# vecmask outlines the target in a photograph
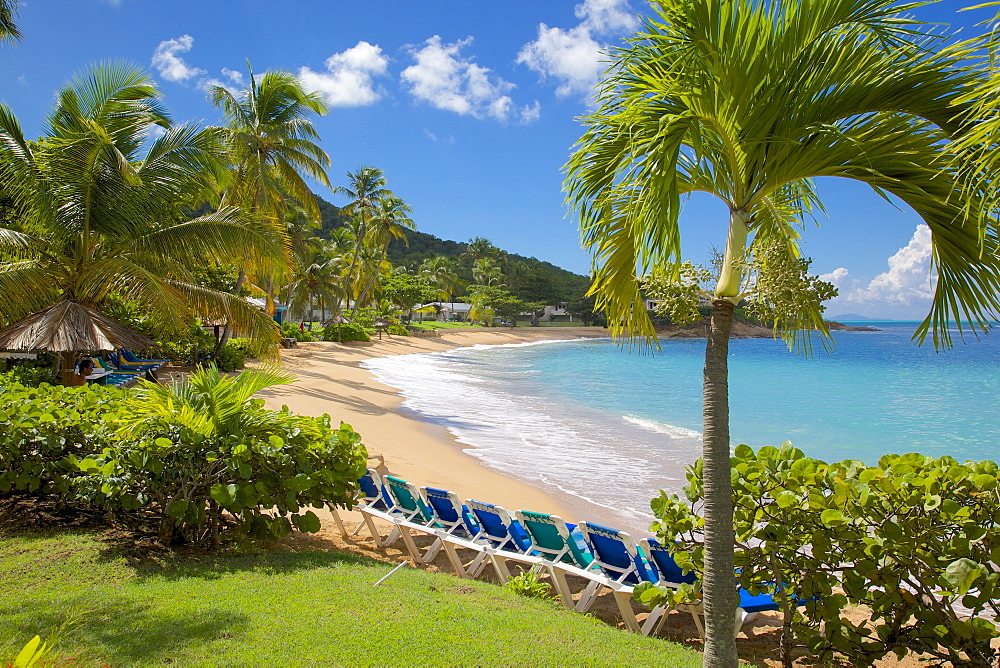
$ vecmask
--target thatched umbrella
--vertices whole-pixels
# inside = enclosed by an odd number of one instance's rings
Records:
[[[373,326],[379,330],[379,338],[382,339],[382,332],[388,328],[394,323],[384,318],[378,318],[373,322]]]
[[[84,351],[94,351],[115,350],[119,348],[142,349],[153,345],[153,341],[95,310],[70,301],[62,301],[27,317],[19,322],[0,330],[0,350],[39,350],[60,353]]]

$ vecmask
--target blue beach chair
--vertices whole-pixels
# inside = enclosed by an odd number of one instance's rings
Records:
[[[480,544],[488,555],[501,583],[507,582],[511,577],[507,562],[514,562],[533,570],[541,567],[542,557],[532,551],[530,539],[519,523],[511,517],[507,510],[501,506],[472,499],[465,501],[472,518],[480,529],[475,541]]]
[[[120,348],[118,352],[120,360],[129,364],[149,365],[154,364],[160,366],[167,364],[171,360],[167,359],[140,359],[131,351]]]
[[[442,545],[457,576],[474,578],[478,576],[486,564],[488,556],[483,545],[475,541],[481,529],[472,516],[468,506],[462,504],[459,498],[454,492],[432,487],[423,487],[421,490],[434,516],[438,529],[434,532],[442,541]],[[475,559],[465,564],[458,552],[458,547],[476,552]]]
[[[654,564],[649,562],[641,548],[637,546],[629,533],[590,522],[581,522],[579,529],[584,540],[594,556],[594,562],[607,579],[603,585],[612,591],[623,620],[630,631],[648,634],[664,612],[659,609],[654,610],[647,619],[647,623],[640,629],[632,604],[632,595],[635,586],[643,582],[659,583],[661,579]]]
[[[398,540],[401,534],[395,523],[394,515],[395,505],[380,474],[375,469],[369,468],[366,472],[358,481],[362,496],[359,500],[357,508],[362,514],[363,521],[355,530],[352,535],[358,534],[362,526],[367,527],[377,546],[382,549]],[[387,537],[383,539],[374,523],[372,518],[377,518],[394,524],[393,528]]]
[[[651,562],[656,566],[661,584],[693,583],[698,581],[693,573],[684,573],[674,560],[667,547],[660,544],[656,539],[651,538],[643,541],[643,546],[646,550]],[[753,595],[741,587],[737,587],[739,599],[736,615],[736,630],[738,634],[743,625],[752,620],[758,612],[781,609],[771,595],[764,593]],[[661,610],[654,620],[654,614],[658,609],[652,612],[644,625],[644,633],[657,632],[665,620],[670,609]],[[698,633],[704,638],[704,630],[701,620],[705,612],[700,604],[692,604],[684,607],[692,614]],[[796,600],[796,605],[804,605],[805,602]],[[649,626],[648,632],[645,626]]]

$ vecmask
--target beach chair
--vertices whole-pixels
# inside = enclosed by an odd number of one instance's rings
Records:
[[[171,361],[168,359],[140,359],[131,351],[122,349],[118,349],[119,360],[125,363],[144,365],[155,364],[159,366],[163,366]]]
[[[423,486],[420,490],[433,514],[438,528],[434,532],[442,541],[442,546],[457,576],[465,578],[469,577],[474,578],[485,568],[488,557],[484,545],[476,542],[475,538],[481,531],[479,526],[472,517],[468,507],[462,503],[456,494],[447,490]],[[468,563],[464,563],[458,553],[457,547],[477,552],[475,558]]]
[[[144,372],[122,372],[113,367],[104,359],[100,356],[92,356],[95,372],[105,372],[96,379],[96,383],[111,385],[119,388],[128,387],[136,383],[144,376]]]
[[[442,539],[436,535],[435,530],[440,528],[426,500],[420,490],[413,484],[394,476],[388,475],[383,478],[394,505],[392,520],[400,530],[404,543],[416,563],[430,563],[435,557],[442,547]],[[434,537],[434,541],[421,556],[410,532],[411,529]]]
[[[661,584],[695,583],[696,579],[693,573],[685,574],[675,562],[667,547],[660,544],[656,539],[650,538],[642,542],[651,563],[656,567]],[[736,633],[738,634],[744,625],[755,617],[758,612],[781,609],[771,595],[764,593],[753,595],[741,587],[737,587],[739,601],[736,613]],[[644,625],[643,631],[646,635],[657,632],[664,622],[670,610],[657,608],[653,610]],[[692,604],[684,607],[692,615],[699,634],[704,638],[704,629],[701,619],[704,615],[703,607],[698,604]],[[796,605],[804,605],[805,602],[796,600]]]
[[[357,508],[362,515],[363,522],[356,528],[352,535],[357,534],[362,527],[366,527],[372,536],[377,546],[382,549],[398,540],[401,534],[399,529],[395,524],[393,516],[395,505],[380,474],[374,468],[368,468],[365,473],[358,481],[363,496],[359,499]],[[393,528],[386,538],[382,538],[374,523],[372,518],[378,518],[394,524]],[[335,514],[337,509],[332,509]]]
[[[588,582],[575,607],[578,612],[585,612],[589,609],[600,586],[606,582],[606,578],[594,563],[594,559],[575,525],[567,524],[560,516],[521,510],[515,512],[517,519],[530,537],[532,549],[540,555],[556,586],[557,591],[564,605],[570,609],[574,607],[572,592],[564,575],[569,574],[585,578]]]
[[[693,583],[696,579],[693,574],[683,575],[672,559],[673,567],[669,580],[665,580],[628,533],[590,522],[581,522],[578,528],[585,542],[594,556],[594,562],[607,578],[603,585],[612,591],[623,620],[630,631],[648,635],[659,620],[673,609],[689,611],[687,606],[661,606],[653,610],[641,628],[633,611],[631,603],[634,587],[643,582],[675,585],[685,582]],[[692,614],[699,612],[700,607],[696,607]]]
[[[119,370],[124,371],[147,372],[152,373],[162,366],[162,364],[152,364],[130,363],[124,360],[116,353],[108,353],[108,362]]]
[[[542,567],[542,558],[536,553],[532,553],[530,539],[519,523],[511,517],[507,510],[501,506],[469,498],[466,503],[472,518],[480,529],[475,541],[482,545],[501,583],[505,583],[512,578],[507,562],[513,562],[527,567],[533,571]]]

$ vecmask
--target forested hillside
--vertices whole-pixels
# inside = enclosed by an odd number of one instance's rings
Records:
[[[579,300],[590,286],[588,277],[562,269],[548,262],[503,251],[481,238],[471,239],[467,242],[448,241],[421,231],[404,230],[406,240],[394,239],[388,244],[388,258],[394,266],[418,273],[425,262],[437,257],[446,257],[455,260],[458,276],[467,284],[477,283],[473,273],[474,262],[484,254],[493,257],[503,266],[507,287],[517,298],[527,302],[543,302],[550,303]],[[350,218],[339,208],[317,196],[322,224],[319,234],[328,238],[332,230],[348,225]],[[470,242],[484,248],[470,250]]]

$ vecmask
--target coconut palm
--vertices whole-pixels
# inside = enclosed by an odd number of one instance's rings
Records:
[[[503,272],[497,261],[491,257],[487,256],[479,259],[474,262],[472,270],[473,277],[476,283],[483,285],[497,285],[501,283],[503,278]]]
[[[614,333],[652,342],[655,335],[642,302],[637,272],[661,271],[676,275],[680,265],[680,196],[701,190],[725,201],[730,213],[724,263],[714,293],[704,372],[705,570],[703,581],[707,625],[705,665],[735,666],[733,556],[727,355],[733,309],[739,300],[746,247],[776,241],[790,256],[797,253],[795,221],[817,201],[813,177],[838,176],[866,183],[882,194],[891,193],[913,208],[931,228],[938,281],[931,311],[919,330],[921,338],[931,330],[937,343],[948,345],[948,321],[963,319],[985,329],[997,310],[1000,287],[996,225],[963,224],[962,206],[972,209],[976,221],[986,217],[972,191],[958,183],[949,161],[949,144],[958,130],[956,98],[973,80],[955,51],[945,51],[897,12],[923,4],[881,0],[661,0],[636,36],[613,54],[613,62],[600,89],[596,111],[583,119],[586,128],[567,165],[568,203],[579,213],[584,242],[595,258],[593,289]],[[823,331],[821,308],[797,319]]]
[[[439,299],[450,299],[452,304],[452,311],[454,311],[454,296],[456,292],[464,287],[458,273],[456,263],[453,259],[446,256],[436,256],[427,259],[422,263],[419,271],[422,276],[428,280],[432,287],[437,288]]]
[[[13,220],[0,229],[0,256],[12,260],[0,265],[0,317],[11,321],[64,299],[100,310],[114,300],[126,300],[171,326],[179,326],[194,314],[226,317],[248,335],[268,341],[278,338],[272,320],[237,297],[195,285],[191,266],[249,261],[256,257],[282,257],[282,246],[237,208],[224,207],[212,214],[188,220],[181,209],[200,203],[190,197],[211,187],[219,150],[214,131],[171,123],[149,78],[138,68],[121,64],[104,64],[83,75],[61,91],[47,121],[46,136],[32,142],[27,141],[12,111],[0,104],[0,180],[15,203]],[[165,129],[143,152],[152,125]]]
[[[416,229],[415,223],[409,216],[413,209],[400,198],[390,194],[379,197],[376,201],[371,214],[366,242],[374,249],[378,251],[380,265],[386,262],[387,251],[389,243],[394,239],[401,239],[409,245],[404,231]],[[373,287],[378,274],[376,273],[366,284],[359,296],[358,302],[364,302],[367,296]]]
[[[14,20],[17,12],[17,0],[0,0],[0,42],[6,41],[12,43],[20,40],[22,36]]]
[[[378,199],[393,195],[386,187],[386,182],[383,171],[375,167],[363,166],[356,172],[346,174],[349,186],[339,186],[333,189],[336,194],[344,196],[350,200],[344,210],[353,217],[353,231],[357,240],[354,258],[348,270],[348,283],[352,284],[368,232],[369,222],[373,216]],[[348,300],[356,293],[348,294]]]
[[[281,224],[287,213],[298,206],[313,220],[319,220],[318,204],[303,175],[329,187],[330,183],[325,170],[329,165],[329,157],[317,144],[319,136],[309,116],[327,114],[328,107],[320,93],[305,91],[300,81],[292,73],[272,69],[257,79],[248,63],[249,78],[246,87],[237,94],[220,85],[209,88],[210,100],[222,109],[227,124],[220,130],[227,152],[229,167],[221,200],[222,205],[238,206],[271,227],[276,238],[284,241],[286,233]],[[243,287],[248,271],[259,271],[269,277],[274,267],[266,263],[240,265],[234,292],[238,294]],[[219,345],[225,345],[230,331],[228,325]],[[283,270],[291,259],[286,253],[283,264]]]
[[[319,306],[321,311],[330,310],[340,299],[344,286],[344,270],[347,257],[338,253],[329,243],[308,248],[308,254],[301,257],[293,276],[289,288],[290,306],[295,314],[301,316],[305,315],[311,324],[314,320],[315,307]]]

